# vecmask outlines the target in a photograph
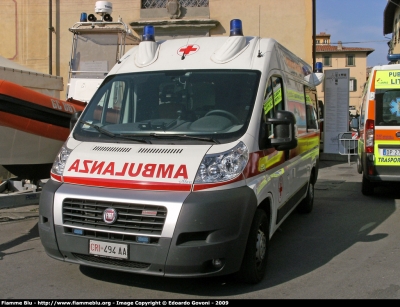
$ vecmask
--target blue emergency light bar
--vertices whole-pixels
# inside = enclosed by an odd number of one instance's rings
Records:
[[[87,22],[87,13],[83,12],[82,11],[80,18],[80,22]]]
[[[142,41],[155,41],[155,31],[153,26],[151,25],[146,25],[143,30],[142,39]]]
[[[400,54],[388,54],[387,56],[387,60],[391,62],[397,61],[400,60]]]
[[[232,19],[230,23],[230,36],[243,36],[243,34],[242,21],[239,19]]]

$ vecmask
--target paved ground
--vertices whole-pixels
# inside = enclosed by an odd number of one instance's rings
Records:
[[[270,240],[267,276],[259,285],[245,285],[235,282],[231,275],[216,278],[194,279],[164,278],[89,267],[55,260],[47,256],[39,237],[37,204],[16,208],[0,209],[0,259],[1,276],[11,276],[11,278],[0,278],[0,299],[51,299],[71,298],[76,299],[146,299],[150,300],[173,299],[191,300],[202,299],[220,300],[225,299],[400,299],[400,261],[400,192],[398,185],[391,188],[378,188],[375,196],[367,197],[361,194],[361,175],[357,173],[354,161],[350,164],[345,161],[321,161],[319,177],[315,189],[315,202],[312,214],[291,214]]]
[[[22,207],[14,208],[8,208],[0,209],[0,222],[7,222],[11,221],[18,220],[33,218],[37,218],[39,215],[39,207],[38,203],[33,205],[23,206]]]

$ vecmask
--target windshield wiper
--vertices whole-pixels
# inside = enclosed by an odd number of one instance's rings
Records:
[[[152,144],[151,141],[147,140],[142,138],[142,139],[134,137],[134,135],[130,134],[115,134],[115,137],[124,138],[122,139],[127,139],[143,143]]]
[[[196,140],[204,141],[208,142],[212,142],[217,144],[221,144],[220,143],[217,139],[204,137],[198,137],[194,136],[184,135],[172,134],[174,135],[168,134],[164,134],[150,133],[150,136],[158,138],[180,138]]]
[[[142,139],[134,138],[128,135],[119,134],[115,134],[97,125],[81,120],[80,119],[80,123],[87,125],[93,128],[100,133],[104,134],[113,138],[117,137],[120,138],[127,139],[143,143],[150,143],[151,145],[151,142],[144,139]]]
[[[97,125],[90,123],[86,121],[80,120],[80,123],[87,125],[99,132],[99,133],[104,134],[111,137],[115,137],[115,134]]]

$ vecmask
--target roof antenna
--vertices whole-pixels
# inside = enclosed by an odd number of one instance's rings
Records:
[[[259,5],[259,40],[258,42],[259,48],[257,57],[262,57],[261,51],[260,48],[260,38],[261,40],[260,33],[260,6],[262,5]]]

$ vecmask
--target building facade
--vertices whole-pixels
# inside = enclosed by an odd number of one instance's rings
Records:
[[[394,63],[400,63],[400,0],[392,0],[388,1],[384,11],[383,35],[392,34],[392,37],[388,44],[388,55],[393,55],[388,57],[389,62]]]
[[[115,20],[121,17],[124,22],[129,24],[139,37],[145,24],[154,24],[157,39],[193,36],[229,36],[230,19],[242,19],[244,35],[272,37],[312,65],[312,46],[313,15],[312,0],[287,0],[283,1],[263,0],[179,0],[179,10],[174,10],[174,5],[166,6],[171,0],[111,0],[113,8],[112,16]],[[1,4],[3,16],[5,20],[2,35],[2,43],[0,47],[0,55],[17,63],[44,73],[55,75],[63,77],[64,89],[67,84],[71,49],[72,35],[69,28],[79,21],[81,13],[94,14],[95,0],[3,0]],[[59,94],[61,99],[65,99],[65,90]]]
[[[361,98],[365,82],[367,81],[368,77],[367,56],[374,51],[374,49],[368,48],[344,47],[341,41],[334,45],[331,43],[330,34],[323,32],[316,35],[316,61],[323,63],[324,70],[348,68],[350,72],[349,89],[349,105],[353,114],[357,111],[361,102]],[[324,87],[323,84],[317,87],[319,100],[324,101]]]

